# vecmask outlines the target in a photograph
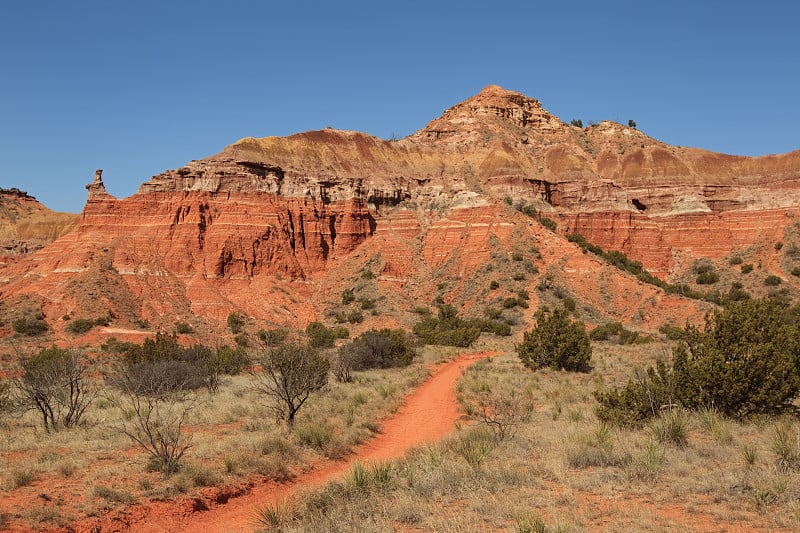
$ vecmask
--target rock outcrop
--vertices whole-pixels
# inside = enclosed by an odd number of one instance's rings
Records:
[[[79,216],[74,214],[53,212],[25,192],[15,188],[7,189],[0,188],[0,265],[15,262],[21,258],[42,248],[51,242],[77,228]]]
[[[800,151],[752,159],[666,145],[631,127],[605,121],[585,128],[565,124],[527,96],[491,85],[404,139],[388,141],[357,132],[324,129],[285,137],[243,138],[216,155],[152,177],[130,198],[117,199],[107,193],[99,169],[87,189],[89,194],[78,228],[17,265],[1,272],[3,297],[28,293],[45,294],[54,313],[75,312],[92,296],[91,284],[102,272],[106,283],[125,288],[102,304],[167,325],[176,316],[195,315],[218,321],[234,310],[269,323],[300,325],[333,309],[342,290],[360,282],[357,273],[368,270],[377,277],[374,294],[390,303],[398,322],[408,321],[407,310],[415,301],[427,306],[435,296],[469,307],[491,304],[492,296],[476,283],[491,278],[489,267],[526,245],[539,262],[520,285],[534,293],[538,285],[560,284],[598,321],[612,317],[653,327],[666,317],[678,322],[701,314],[706,307],[645,286],[600,261],[588,258],[563,236],[578,232],[600,247],[622,251],[662,277],[679,279],[697,258],[719,259],[738,253],[752,253],[767,243],[778,242],[800,214]],[[556,220],[559,233],[551,233],[512,206]],[[765,261],[765,268],[786,268],[783,263]],[[672,311],[654,310],[667,300]]]

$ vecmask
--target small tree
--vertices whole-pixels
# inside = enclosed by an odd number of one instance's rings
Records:
[[[253,390],[267,397],[269,407],[277,417],[292,426],[297,413],[312,393],[323,388],[327,383],[330,362],[312,346],[292,343],[288,343],[268,349],[261,360],[262,371],[254,374]]]
[[[244,322],[242,318],[238,314],[234,313],[230,313],[227,318],[227,324],[230,330],[233,334],[237,334],[241,332]]]
[[[522,343],[516,346],[516,350],[524,365],[534,370],[547,367],[572,371],[588,371],[592,351],[591,344],[583,323],[579,321],[572,321],[567,310],[562,308],[551,311],[544,309],[537,311],[534,316],[537,322],[532,330],[524,333]]]
[[[78,423],[98,392],[88,385],[86,377],[86,364],[78,351],[64,349],[52,346],[25,360],[22,364],[24,374],[15,381],[24,405],[39,412],[46,432],[56,431],[62,428],[70,428]]]
[[[335,331],[332,329],[319,322],[310,322],[305,330],[309,340],[309,344],[313,347],[321,348],[328,347],[333,347],[335,340],[337,336]]]
[[[182,428],[190,412],[196,405],[196,397],[189,382],[179,380],[179,374],[167,372],[164,366],[180,362],[173,360],[138,363],[131,368],[122,367],[112,381],[122,395],[115,399],[121,409],[129,414],[118,423],[117,428],[145,450],[151,457],[151,467],[167,474],[177,471],[181,459],[191,446],[191,438],[183,434]]]
[[[349,370],[363,370],[371,368],[386,368],[408,366],[416,354],[415,350],[411,341],[403,330],[385,328],[381,330],[370,330],[365,332],[350,343],[340,348],[334,373],[340,381],[350,381],[346,379],[339,379],[340,372],[343,376],[349,376]],[[342,369],[338,368],[346,366],[347,370]]]
[[[628,126],[631,128],[637,128],[637,124],[634,120],[630,119],[629,121],[628,119]]]
[[[286,328],[279,327],[267,330],[262,329],[257,332],[258,339],[267,347],[275,346],[284,343],[290,331]]]

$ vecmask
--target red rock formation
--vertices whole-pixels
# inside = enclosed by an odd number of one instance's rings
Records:
[[[669,300],[677,319],[699,313],[698,307],[645,286],[589,257],[502,202],[527,203],[558,223],[560,234],[577,232],[604,248],[622,250],[659,275],[678,277],[697,257],[718,258],[779,238],[800,213],[800,152],[756,158],[737,157],[665,145],[637,130],[607,121],[585,128],[566,125],[531,98],[491,85],[403,140],[386,141],[360,133],[327,129],[278,138],[241,139],[217,155],[153,177],[128,199],[117,199],[107,193],[98,170],[77,230],[0,274],[3,297],[34,293],[46,296],[51,313],[75,312],[98,294],[90,286],[97,281],[117,288],[101,300],[103,306],[168,324],[178,316],[193,314],[219,321],[234,309],[267,322],[301,325],[331,308],[358,270],[377,267],[378,289],[400,315],[415,302],[428,304],[440,286],[448,286],[446,298],[470,307],[491,297],[475,283],[489,272],[484,267],[527,240],[538,243],[544,263],[538,266],[570,289],[593,313],[646,324],[656,307]]]

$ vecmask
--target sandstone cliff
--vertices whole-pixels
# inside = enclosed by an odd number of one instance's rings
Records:
[[[565,124],[524,95],[493,86],[451,108],[414,135],[390,142],[361,133],[328,129],[278,138],[243,138],[216,155],[152,177],[130,198],[118,199],[106,193],[100,172],[87,187],[89,195],[77,230],[0,273],[2,298],[33,294],[43,295],[48,316],[83,313],[87,301],[98,311],[108,308],[129,322],[143,317],[166,329],[179,317],[197,317],[213,329],[229,312],[241,312],[260,324],[303,325],[313,318],[333,319],[343,289],[357,287],[366,299],[384,302],[379,319],[408,324],[414,305],[430,305],[434,299],[454,302],[475,314],[519,290],[531,292],[532,302],[554,303],[552,287],[578,301],[583,317],[598,322],[612,318],[653,330],[666,320],[681,324],[689,317],[699,317],[708,306],[666,294],[584,254],[563,236],[576,231],[603,248],[621,250],[663,278],[686,280],[697,258],[724,264],[732,255],[745,258],[797,285],[790,245],[778,257],[772,244],[785,241],[800,251],[800,237],[792,234],[800,209],[800,152],[755,158],[731,156],[662,144],[636,129],[605,121],[585,128]],[[513,208],[529,207],[558,223],[556,234]],[[510,255],[525,257],[526,272],[519,272]],[[486,289],[491,281],[507,281],[498,294]]]
[[[78,226],[79,216],[74,214],[53,212],[25,192],[18,189],[0,189],[0,264],[12,262],[24,256],[34,252],[60,237],[74,230]]]

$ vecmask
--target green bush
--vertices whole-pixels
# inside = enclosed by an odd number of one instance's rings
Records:
[[[688,409],[712,408],[724,415],[739,419],[761,414],[774,415],[794,410],[794,402],[800,393],[800,307],[790,307],[779,297],[731,303],[729,307],[708,316],[704,331],[691,326],[684,327],[685,341],[673,350],[672,369],[661,361],[656,371],[651,369],[636,381],[630,381],[624,389],[597,393],[598,415],[602,420],[635,424],[649,416],[655,416],[662,405],[676,403]]]
[[[800,276],[800,267],[797,266],[792,268],[791,273],[794,276]]]
[[[664,324],[659,328],[659,332],[663,334],[670,340],[684,340],[686,337],[686,330],[682,328],[668,324]]]
[[[537,322],[533,329],[524,333],[522,343],[516,346],[516,350],[524,365],[534,370],[547,367],[572,371],[588,371],[592,351],[590,342],[583,323],[579,321],[572,321],[566,309],[559,309],[552,311],[541,309],[533,315]]]
[[[427,344],[466,347],[472,344],[480,335],[481,331],[479,327],[458,317],[455,308],[449,304],[443,304],[439,309],[438,317],[424,316],[420,322],[416,323],[413,327],[414,334]]]
[[[237,334],[241,332],[244,322],[242,318],[238,314],[234,313],[230,313],[227,318],[227,325],[233,334]]]
[[[12,327],[14,331],[22,335],[31,336],[37,336],[49,330],[48,326],[41,316],[35,317],[25,317],[13,320],[12,323]]]
[[[735,265],[739,265],[743,263],[743,259],[739,256],[734,256],[730,258],[729,263],[729,264],[733,266]]]
[[[194,332],[194,330],[191,325],[185,322],[177,322],[175,326],[175,330],[177,334],[190,334]]]
[[[557,228],[557,225],[555,221],[546,217],[540,217],[539,220],[540,224],[551,231],[555,232]]]
[[[499,282],[495,280],[493,280],[490,282],[489,289],[491,290],[495,290],[499,288]]]
[[[355,301],[355,296],[353,290],[354,289],[345,289],[342,293],[342,303],[343,305],[347,305]]]
[[[781,284],[783,280],[779,277],[775,275],[770,275],[765,278],[764,284],[768,286],[777,286]]]
[[[387,368],[408,366],[416,354],[413,344],[406,334],[402,329],[391,329],[385,328],[381,330],[372,329],[363,333],[348,344],[339,349],[339,360],[347,362],[352,370],[363,370],[373,368]]]
[[[751,264],[743,264],[740,268],[742,274],[747,274],[753,271],[753,265]]]
[[[323,324],[319,322],[310,322],[305,330],[309,340],[309,344],[313,347],[333,347],[335,341],[337,336],[333,329],[328,328]]]
[[[66,328],[70,333],[77,334],[81,334],[85,333],[89,331],[95,326],[95,322],[93,320],[80,318],[72,321],[68,324]]]
[[[695,280],[697,284],[702,285],[713,284],[719,281],[719,273],[712,271],[703,271],[697,275],[696,280]]]
[[[287,328],[279,328],[281,327],[267,330],[262,329],[257,332],[257,336],[264,345],[268,347],[276,346],[282,344],[287,338],[289,331]]]

